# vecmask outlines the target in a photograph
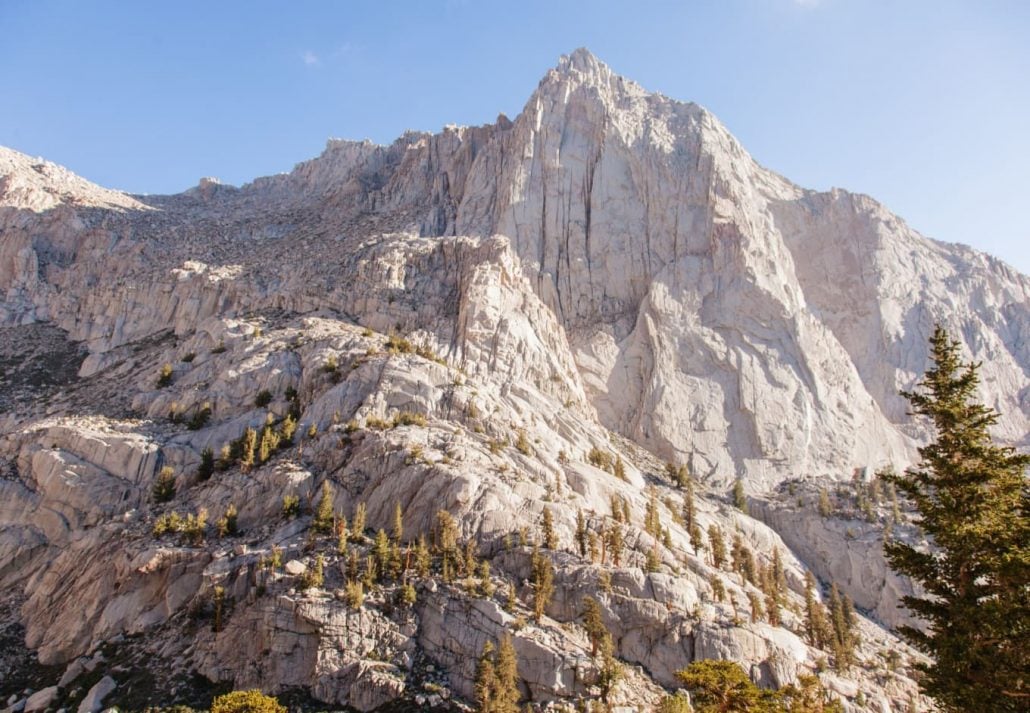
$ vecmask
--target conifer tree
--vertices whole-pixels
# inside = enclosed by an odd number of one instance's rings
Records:
[[[553,515],[549,507],[545,507],[543,511],[542,520],[542,528],[543,544],[546,549],[555,550],[558,546],[557,538],[554,527]]]
[[[586,557],[588,550],[588,541],[587,528],[584,516],[582,510],[577,510],[577,519],[575,537],[579,553],[581,557]]]
[[[484,645],[483,650],[478,663],[474,688],[476,701],[478,704],[477,713],[496,713],[496,707],[494,698],[497,692],[498,684],[494,662],[494,644],[488,640]]]
[[[403,541],[404,528],[403,521],[403,512],[400,503],[395,503],[393,526],[393,534],[394,542],[399,543]]]
[[[257,443],[257,432],[252,428],[248,427],[245,430],[240,443],[240,452],[239,463],[244,472],[249,471],[253,466],[255,462],[255,451]]]
[[[535,550],[532,556],[532,567],[534,591],[533,607],[534,611],[534,618],[538,621],[542,618],[554,593],[554,573],[553,566],[549,558]]]
[[[367,509],[364,502],[359,502],[356,507],[352,522],[351,533],[354,539],[363,542],[367,516]]]
[[[583,616],[583,623],[591,645],[591,657],[597,657],[600,644],[603,638],[608,632],[603,620],[600,607],[597,601],[589,596],[585,596],[583,600],[584,611]]]
[[[312,522],[311,527],[314,532],[321,534],[331,534],[333,529],[334,516],[333,505],[333,497],[331,487],[327,479],[323,483],[321,497]]]
[[[725,543],[722,536],[721,530],[717,525],[713,524],[709,526],[708,533],[709,544],[711,551],[713,567],[721,568],[725,562],[726,558],[726,552]]]
[[[696,520],[695,501],[693,480],[688,478],[686,482],[686,491],[684,496],[683,511],[684,526],[689,532],[696,524]]]
[[[513,645],[510,636],[504,635],[500,640],[495,665],[497,681],[497,687],[494,698],[496,713],[519,713],[519,705],[521,701],[521,693],[519,689],[519,680],[517,668],[517,656]]]
[[[919,449],[921,463],[902,474],[886,478],[916,507],[917,524],[933,543],[929,551],[920,550],[894,538],[884,545],[891,568],[916,580],[930,596],[904,598],[905,605],[929,626],[925,633],[910,627],[901,630],[908,640],[932,659],[921,680],[922,689],[945,711],[979,710],[986,713],[1024,711],[1030,703],[1030,554],[1030,493],[1025,476],[1030,456],[994,444],[988,431],[999,419],[996,411],[976,401],[980,364],[960,361],[960,346],[938,324],[930,341],[932,364],[915,392],[903,392],[917,414],[931,420],[936,440]]]

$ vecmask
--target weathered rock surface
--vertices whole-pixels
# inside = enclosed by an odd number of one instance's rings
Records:
[[[21,589],[26,642],[47,666],[71,662],[59,686],[72,685],[101,646],[126,635],[171,672],[276,692],[299,686],[325,703],[369,711],[392,701],[471,699],[477,660],[486,642],[512,634],[523,694],[537,704],[565,704],[602,695],[599,663],[580,624],[584,596],[596,597],[626,676],[610,695],[615,711],[652,705],[677,685],[676,672],[701,656],[736,659],[762,685],[782,685],[822,666],[827,654],[807,644],[800,616],[805,568],[839,585],[883,624],[903,623],[893,608],[906,586],[885,572],[874,535],[853,537],[830,522],[753,497],[758,522],[726,505],[725,486],[739,476],[754,495],[796,476],[844,480],[857,468],[906,463],[923,432],[907,420],[896,391],[922,373],[930,324],[940,318],[984,361],[984,397],[1005,413],[998,436],[1025,445],[1030,417],[1030,280],[985,255],[927,240],[863,195],[808,192],[757,165],[708,111],[650,94],[579,50],[551,70],[515,121],[405,136],[389,147],[338,141],[292,172],[236,188],[208,182],[177,196],[133,197],[94,186],[61,169],[0,148],[0,325],[19,345],[0,354],[18,361],[0,428],[0,585]],[[454,518],[457,541],[491,569],[445,581],[439,547],[430,573],[415,574],[406,550],[403,582],[380,570],[361,604],[352,601],[377,529],[392,532],[395,507],[403,509],[402,543],[439,536],[441,510]],[[823,680],[855,711],[861,695],[874,710],[906,707],[916,687],[906,672],[917,656],[874,622],[861,618],[860,668]],[[756,585],[710,559],[710,527],[749,546],[763,566],[779,551],[787,587],[779,627],[763,622]],[[250,429],[281,429],[289,413],[296,434],[251,465],[235,450],[210,474],[199,469]],[[555,596],[534,621],[533,554],[545,508],[553,518],[557,545],[542,554],[555,568]],[[345,543],[310,533],[311,515],[326,482],[339,518],[366,511],[368,527]],[[71,341],[89,348],[77,374],[43,383],[22,362],[48,344],[67,357]],[[665,473],[664,460],[686,462],[698,481],[696,513],[703,546],[694,546],[682,521],[683,497]],[[619,526],[621,556],[583,554],[575,535],[580,514],[595,535]],[[154,532],[173,515],[209,518],[196,535]],[[164,466],[176,475],[172,502],[153,503],[153,483]],[[122,694],[113,688],[90,691],[88,711]],[[325,582],[305,590],[319,554]],[[642,526],[650,511],[658,512],[662,532]],[[284,496],[297,497],[299,517],[284,512]],[[217,523],[235,508],[239,532]],[[414,586],[415,603],[402,601],[403,583]]]

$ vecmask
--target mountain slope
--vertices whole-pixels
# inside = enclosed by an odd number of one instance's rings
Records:
[[[801,616],[805,568],[834,580],[862,606],[860,666],[822,679],[852,709],[905,706],[915,687],[904,668],[917,658],[881,627],[907,621],[894,605],[910,584],[889,576],[878,552],[889,504],[857,521],[846,492],[875,486],[869,468],[908,462],[921,435],[895,392],[922,373],[931,323],[942,319],[984,363],[984,397],[1003,411],[1002,438],[1027,443],[1030,280],[981,253],[924,239],[868,197],[803,190],[756,164],[717,120],[703,108],[648,93],[579,49],[547,74],[519,117],[480,127],[406,135],[390,146],[333,140],[316,159],[238,188],[207,180],[179,196],[135,197],[97,187],[59,168],[0,148],[0,325],[15,367],[3,366],[12,405],[0,424],[0,581],[9,591],[4,604],[44,664],[64,665],[101,649],[127,672],[156,655],[154,691],[185,697],[192,672],[237,686],[300,687],[320,701],[368,710],[397,699],[420,704],[441,684],[469,699],[477,656],[486,640],[514,630],[523,692],[539,704],[600,697],[598,665],[577,625],[585,593],[599,598],[620,659],[639,666],[613,695],[618,706],[657,701],[678,670],[699,656],[733,658],[765,685],[783,685],[830,656],[806,640]],[[404,513],[403,546],[437,536],[428,571],[382,562],[361,606],[350,598],[379,528],[391,531],[395,505]],[[711,526],[756,552],[763,566],[779,551],[786,570],[778,625],[763,613],[761,582],[712,557]],[[555,571],[555,597],[534,622],[533,560],[545,508],[552,513],[557,542],[542,550]],[[309,527],[325,483],[336,512],[352,523],[360,503],[369,520],[344,546]],[[700,541],[683,525],[684,496],[664,462],[686,463],[697,480]],[[580,512],[596,536],[620,530],[620,556],[584,553],[574,537]],[[240,455],[243,434],[278,434],[290,417],[297,434],[252,463]],[[77,373],[39,380],[26,361],[49,352],[60,365],[80,359],[78,341],[90,350]],[[205,509],[211,518],[199,537],[161,534],[157,523]],[[753,496],[752,510],[784,535],[728,506],[725,486],[739,477]],[[150,492],[164,466],[177,478],[173,501],[155,504]],[[441,509],[452,517],[465,559],[440,544]],[[836,480],[837,516],[817,517],[818,490]],[[231,505],[238,510],[239,535],[213,526]],[[322,555],[324,586],[299,586]],[[212,474],[201,469],[206,448],[225,465]],[[131,681],[121,680],[122,705],[138,702]],[[403,584],[416,585],[416,604],[400,606]],[[283,496],[299,497],[300,516],[283,512]],[[479,583],[467,560],[490,563]],[[459,582],[444,573],[444,560],[463,571]]]

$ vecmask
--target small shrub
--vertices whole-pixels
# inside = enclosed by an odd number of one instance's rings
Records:
[[[316,423],[311,423],[307,431],[307,436],[309,439],[313,439],[317,437],[318,431],[318,427]]]
[[[237,535],[239,531],[238,526],[238,511],[234,504],[230,504],[226,510],[224,516],[217,522],[218,533],[220,537],[231,536]]]
[[[211,354],[215,354],[215,355],[223,353],[228,350],[227,349],[224,342],[220,341],[217,346],[211,349]]]
[[[612,471],[614,461],[610,453],[595,446],[588,452],[588,462],[592,465],[603,470]]]
[[[425,416],[419,413],[404,411],[398,413],[393,420],[393,427],[413,425],[423,427],[427,425],[427,420]]]
[[[298,516],[300,512],[300,506],[299,497],[295,495],[284,495],[283,499],[282,510],[283,516],[289,520]]]
[[[299,587],[303,590],[322,587],[324,583],[324,556],[320,553],[316,555],[314,562],[311,567],[307,568],[300,578]]]
[[[212,412],[211,406],[209,402],[205,402],[193,415],[187,425],[188,430],[200,430],[209,422]]]
[[[521,453],[528,456],[532,454],[532,449],[525,432],[523,429],[519,429],[515,441],[515,448]]]
[[[391,334],[385,342],[384,347],[388,352],[393,354],[402,353],[411,353],[416,351],[410,341],[395,334]]]
[[[171,364],[166,363],[161,368],[156,384],[158,388],[163,388],[170,385],[172,383],[173,371]]]
[[[153,492],[153,498],[156,503],[163,503],[171,501],[174,497],[176,492],[176,480],[174,470],[169,466],[165,466],[160,471],[154,485]]]
[[[188,514],[183,525],[182,532],[187,542],[192,545],[196,546],[203,543],[205,536],[208,514],[206,509],[202,508],[195,514]]]
[[[390,428],[391,424],[388,422],[376,416],[369,416],[366,420],[365,425],[367,428],[377,430],[386,430]]]
[[[370,328],[366,327],[361,332],[362,337],[368,338],[373,336],[373,332]]]
[[[215,466],[214,454],[211,448],[204,448],[201,453],[201,461],[197,471],[197,479],[202,482],[208,480],[214,472]]]
[[[362,606],[364,599],[364,587],[362,581],[348,581],[345,586],[345,601],[348,606],[353,609],[358,609]]]
[[[180,357],[180,361],[185,363],[189,363],[193,362],[196,356],[195,352],[189,352]]]
[[[337,357],[334,355],[330,355],[326,360],[322,368],[323,372],[331,374],[338,372],[339,368]]]
[[[417,600],[417,593],[415,587],[409,583],[405,583],[398,592],[398,603],[403,607],[407,608],[413,606]]]
[[[270,404],[273,399],[272,393],[268,390],[262,390],[256,395],[254,403],[257,408],[262,408]]]
[[[292,386],[287,387],[284,393],[286,400],[291,401],[295,401],[298,397],[298,392],[296,388]]]
[[[247,690],[245,691],[235,691],[215,698],[211,705],[210,713],[287,713],[287,708],[280,704],[276,698],[265,695],[257,690]]]

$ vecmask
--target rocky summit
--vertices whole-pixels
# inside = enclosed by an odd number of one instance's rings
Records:
[[[579,49],[550,69],[515,120],[405,135],[389,146],[331,139],[321,156],[238,188],[207,179],[180,195],[138,196],[101,188],[54,164],[0,148],[0,700],[11,712],[207,704],[217,691],[258,687],[306,709],[457,710],[472,706],[483,647],[511,636],[520,698],[536,710],[576,710],[595,700],[617,711],[649,711],[684,684],[675,674],[697,659],[733,659],[762,687],[780,687],[813,673],[846,711],[904,711],[922,705],[911,667],[922,659],[892,632],[913,619],[897,604],[913,585],[886,568],[883,537],[918,537],[910,516],[878,474],[912,464],[928,431],[909,417],[899,390],[912,387],[928,364],[928,338],[939,321],[982,363],[982,399],[1004,415],[993,435],[1010,446],[1030,446],[1030,279],[985,253],[925,238],[867,195],[805,190],[758,164],[707,109],[648,92]],[[812,612],[844,611],[844,630],[812,631]]]

